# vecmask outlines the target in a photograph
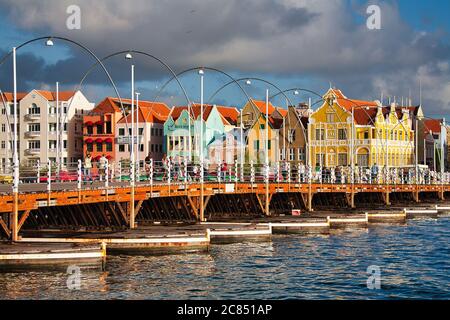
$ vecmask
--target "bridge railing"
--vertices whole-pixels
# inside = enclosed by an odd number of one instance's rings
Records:
[[[236,161],[232,163],[189,163],[181,161],[155,161],[151,159],[135,165],[135,180],[137,185],[158,184],[183,184],[199,182],[210,183],[287,183],[306,184],[311,183],[334,184],[390,184],[396,185],[415,184],[426,185],[450,183],[450,172],[442,173],[420,168],[416,176],[415,168],[407,168],[355,167],[355,171],[349,166],[342,166],[335,168],[309,167],[299,163],[281,162],[272,163],[268,166],[260,163],[249,163],[241,164]],[[38,162],[31,166],[20,166],[20,184],[47,184],[47,190],[57,190],[56,184],[60,185],[71,182],[77,188],[86,188],[95,187],[126,186],[130,184],[132,173],[130,161],[110,162],[106,158],[90,163],[81,161],[59,165],[53,161],[42,163]],[[12,185],[12,176],[1,175],[1,183]]]

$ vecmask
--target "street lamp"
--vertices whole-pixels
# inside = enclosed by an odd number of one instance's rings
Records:
[[[54,44],[52,38],[48,38],[48,40],[46,42],[46,46],[53,46]]]
[[[204,96],[204,70],[199,68],[198,73],[200,76],[200,132],[200,180],[201,184],[200,207],[200,221],[204,221],[204,170],[203,147],[203,106],[204,100],[203,102]]]

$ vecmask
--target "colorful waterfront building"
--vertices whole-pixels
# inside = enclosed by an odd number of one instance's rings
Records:
[[[94,108],[93,110],[83,117],[83,152],[85,157],[89,152],[94,160],[99,160],[103,153],[110,162],[115,162],[116,148],[115,142],[117,122],[123,117],[123,115],[119,100],[117,98],[107,97]],[[122,99],[125,108],[129,109],[130,100]],[[129,102],[125,105],[126,101]]]
[[[281,127],[279,130],[279,140],[278,144],[279,150],[279,161],[288,161],[294,164],[299,162],[306,163],[307,130],[309,117],[312,111],[307,104],[300,104],[297,106],[289,106],[286,114],[283,118],[283,122]]]
[[[48,160],[55,162],[62,160],[61,168],[76,162],[82,157],[83,150],[82,117],[93,109],[94,104],[88,101],[81,91],[60,91],[57,98],[56,92],[35,89],[28,92],[18,93],[18,139],[19,161],[22,166],[35,167],[39,161],[41,165],[46,164]],[[12,121],[14,112],[12,93],[4,93],[0,98],[2,109],[0,120],[1,134],[0,158],[2,170],[6,172],[11,167],[13,150],[11,135],[13,131]]]
[[[137,129],[135,126],[135,135],[137,136],[136,149],[136,157],[142,168],[144,160],[147,156],[156,161],[161,161],[164,153],[163,147],[164,143],[164,124],[167,120],[170,112],[170,108],[165,103],[140,100],[135,112],[134,120],[137,125]],[[131,112],[118,121],[116,128],[117,136],[115,140],[116,148],[115,146],[116,153],[115,158],[118,161],[130,159],[131,145],[131,127],[132,119]],[[126,98],[125,102],[129,102]]]
[[[441,169],[445,169],[446,164],[447,152],[447,131],[445,123],[445,119],[424,119],[423,124],[424,144],[425,146],[423,155],[424,163],[433,170],[440,171]]]
[[[224,133],[233,129],[236,125],[239,112],[236,107],[231,107],[211,105],[203,105],[203,119],[200,118],[201,114],[201,108],[200,104],[194,104],[189,108],[186,106],[181,106],[173,107],[164,125],[165,149],[168,157],[182,160],[187,159],[191,161],[198,162],[200,157],[200,148],[203,148],[204,161],[208,162],[207,158],[208,154],[207,146],[212,142],[215,137],[222,137]],[[200,141],[201,133],[203,129],[203,141]]]
[[[365,167],[374,165],[385,166],[410,166],[414,164],[415,137],[410,109],[401,107],[394,103],[386,107],[381,105],[380,101],[369,101],[349,99],[339,90],[330,88],[323,97],[324,103],[311,115],[308,128],[309,142],[309,162],[314,166],[330,167],[341,166],[350,166],[353,162],[356,166]]]

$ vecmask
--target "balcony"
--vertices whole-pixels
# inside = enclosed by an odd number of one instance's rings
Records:
[[[41,151],[39,147],[39,149],[37,148],[30,148],[32,149],[27,149],[25,150],[25,154],[29,156],[33,156],[40,155],[40,151]]]
[[[36,138],[40,136],[41,134],[41,132],[39,131],[28,131],[26,132],[25,133],[25,137],[28,138]]]
[[[25,120],[30,121],[35,121],[40,120],[41,116],[40,114],[26,114],[25,116]]]

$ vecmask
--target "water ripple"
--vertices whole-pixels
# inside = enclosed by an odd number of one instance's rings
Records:
[[[63,272],[0,273],[0,299],[7,299],[450,299],[450,287],[449,265],[450,257],[450,219],[445,218],[440,220],[414,220],[405,225],[385,225],[367,229],[335,231],[328,235],[316,235],[302,236],[296,235],[274,236],[272,243],[243,243],[219,246],[213,246],[208,254],[171,255],[154,257],[128,256],[109,257],[106,271],[82,271],[81,290],[68,290],[66,283],[68,275]],[[381,290],[371,290],[367,289],[367,266],[379,265],[381,273]]]

